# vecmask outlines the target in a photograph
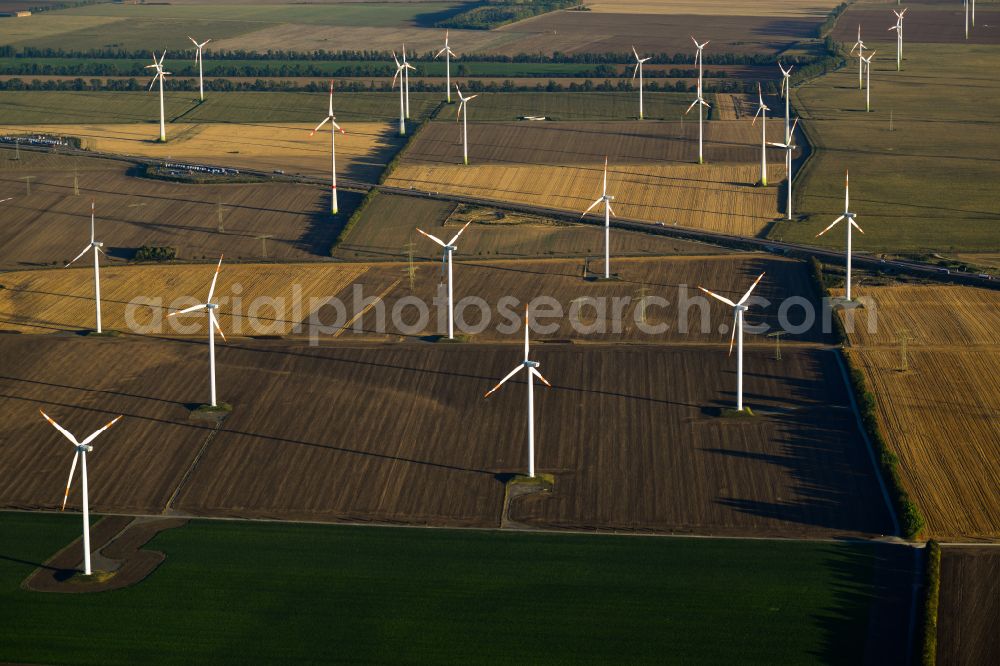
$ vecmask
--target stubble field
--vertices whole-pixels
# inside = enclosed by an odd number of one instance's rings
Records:
[[[867,288],[860,293],[874,304],[858,313],[849,353],[864,374],[876,401],[878,421],[891,449],[899,456],[903,483],[922,511],[931,537],[965,539],[1000,536],[1000,495],[995,482],[1000,472],[1000,412],[993,398],[1000,393],[1000,372],[998,300],[997,292],[964,287],[895,286]],[[868,329],[873,313],[877,313],[877,331],[871,334]],[[906,368],[903,372],[902,339],[907,338]]]
[[[613,207],[618,216],[744,235],[756,235],[778,216],[778,188],[756,188],[759,177],[759,136],[748,123],[707,122],[704,165],[697,165],[697,123],[622,122],[613,124],[529,124],[473,123],[469,126],[470,166],[463,165],[459,130],[451,123],[433,122],[421,132],[387,180],[387,184],[492,199],[502,196],[503,200],[582,212],[600,195],[604,156],[609,158],[609,192],[616,197]],[[784,168],[774,152],[769,159],[769,182],[779,182],[784,176]],[[775,137],[782,129],[772,123]]]
[[[0,126],[0,133],[12,135],[38,133],[79,138],[82,149],[103,153],[209,164],[271,172],[277,169],[289,174],[297,173],[329,178],[331,165],[329,126],[312,136],[311,131],[326,112],[317,108],[317,123],[290,124],[171,123],[167,129],[168,143],[156,142],[159,130],[156,124],[16,125]],[[337,136],[337,171],[339,176],[374,183],[402,143],[396,130],[385,123],[343,123],[345,133]]]
[[[41,407],[72,430],[83,430],[114,413],[125,413],[124,420],[104,436],[90,459],[92,510],[175,511],[205,515],[397,522],[413,524],[498,526],[503,495],[502,476],[525,470],[523,383],[516,380],[488,401],[481,394],[518,360],[518,345],[442,347],[420,345],[311,347],[276,342],[237,344],[218,348],[220,397],[235,408],[215,433],[207,424],[188,421],[188,407],[207,394],[203,342],[3,336],[4,357],[12,359],[0,381],[3,446],[0,503],[3,507],[52,508],[59,504],[67,446],[36,412]],[[879,534],[891,529],[871,467],[859,439],[832,353],[819,350],[793,351],[776,363],[766,351],[748,352],[748,402],[759,414],[749,421],[718,418],[717,409],[730,403],[733,378],[729,361],[714,348],[539,346],[535,354],[555,388],[538,393],[538,469],[556,475],[554,494],[511,507],[518,520],[544,525],[722,534],[788,535]],[[154,448],[158,461],[153,472],[144,472]],[[79,506],[78,488],[70,496],[71,506]],[[391,404],[395,418],[385,419],[385,407]],[[350,418],[329,419],[331,409]],[[669,378],[688,377],[682,386]]]

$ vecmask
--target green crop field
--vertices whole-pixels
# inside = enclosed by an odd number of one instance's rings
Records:
[[[99,664],[189,660],[222,663],[321,661],[470,663],[637,663],[859,663],[865,654],[876,557],[874,544],[599,536],[198,521],[158,535],[146,548],[163,551],[168,558],[148,579],[130,588],[96,594],[49,594],[24,591],[18,585],[35,567],[78,534],[78,516],[2,513],[0,517],[0,661]]]
[[[0,95],[0,105],[4,110],[4,124],[14,125],[69,124],[91,123],[102,124],[118,123],[155,122],[159,120],[158,93],[89,91],[69,92],[47,91],[2,91]],[[302,122],[316,121],[326,111],[327,93],[219,92],[207,93],[205,104],[196,104],[197,92],[168,92],[165,96],[167,121],[201,123],[221,122],[230,123]],[[343,93],[335,96],[335,115],[342,121],[378,121],[398,119],[399,101],[398,93]],[[410,93],[411,113],[414,120],[427,117],[441,101],[441,93]]]
[[[484,93],[469,103],[469,121],[493,121],[514,120],[522,116],[544,116],[553,120],[621,120],[638,118],[638,95],[634,92],[532,92],[528,93]],[[693,95],[678,93],[648,93],[644,94],[644,116],[648,119],[678,120],[693,100]],[[443,119],[454,119],[458,104],[443,109],[439,117]]]
[[[907,49],[903,72],[895,72],[895,44],[870,44],[880,50],[872,70],[872,113],[864,113],[864,95],[857,87],[857,62],[799,87],[792,96],[805,128],[818,151],[797,180],[797,213],[806,216],[805,222],[782,223],[773,227],[772,238],[840,247],[844,242],[842,228],[817,239],[813,236],[843,211],[843,171],[851,169],[851,206],[865,232],[854,236],[856,250],[879,252],[927,252],[994,251],[1000,249],[1000,233],[996,230],[1000,209],[994,185],[1000,178],[1000,132],[995,110],[1000,103],[1000,82],[995,73],[1000,64],[1000,47],[976,45],[916,44]]]

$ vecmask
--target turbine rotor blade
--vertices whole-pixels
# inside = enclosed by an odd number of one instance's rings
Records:
[[[736,307],[736,303],[727,298],[710,291],[700,286],[697,288],[706,293],[720,301],[732,307]]]
[[[416,231],[426,237],[443,247],[446,247],[446,244],[442,241],[434,236],[429,234],[418,228]]]
[[[78,447],[79,443],[73,434],[68,431],[60,425],[43,411],[39,410],[43,417],[70,441],[74,445]]]
[[[593,203],[581,214],[581,218],[586,216],[590,211],[603,201],[603,198],[599,198]]]
[[[456,242],[459,237],[466,229],[471,223],[471,219],[449,240],[448,245],[452,245]]]
[[[222,338],[223,342],[228,342],[219,324],[218,320],[213,311],[209,310],[210,319],[211,323]]]
[[[73,476],[76,468],[80,453],[78,449],[74,454],[64,496],[64,500],[62,504],[61,511],[64,511],[67,503]]]
[[[221,266],[223,259],[224,255],[220,255],[220,259],[218,263],[216,271],[213,277],[208,296],[206,300],[206,304],[211,303],[219,273],[221,270]]]
[[[81,446],[86,446],[91,442],[102,432],[113,426],[116,422],[123,418],[123,414],[118,416],[99,429],[94,432],[90,435],[82,442],[81,441]]]
[[[180,315],[185,314],[206,308],[208,306],[205,304],[199,304],[194,306],[170,313],[168,313],[168,317]]]
[[[319,124],[318,124],[310,134],[310,136],[312,136],[324,126],[330,119],[331,118],[327,117]]]
[[[855,222],[853,218],[852,218],[850,222],[853,227],[863,234],[865,233],[861,227]]]
[[[818,237],[824,234],[831,229],[842,220],[846,217],[842,215],[834,220],[829,226],[825,228],[814,237]]]
[[[516,374],[526,366],[519,364],[498,383],[494,387],[484,394],[484,398],[488,397],[497,390],[505,383]]]
[[[78,255],[70,262],[63,267],[68,267],[74,263],[90,250],[92,246],[88,246]]]
[[[741,305],[746,302],[750,295],[764,276],[766,273],[762,272],[739,301],[738,301],[737,305]]]
[[[734,313],[734,320],[732,328],[731,338],[729,350],[728,354],[731,356],[734,344],[737,327],[738,317]]]
[[[551,388],[552,386],[550,382],[535,368],[531,367],[529,369],[532,375],[536,376],[539,380],[543,382],[547,387]]]

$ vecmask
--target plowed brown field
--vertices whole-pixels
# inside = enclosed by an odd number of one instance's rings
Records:
[[[1000,476],[1000,412],[995,397],[1000,394],[1000,296],[995,291],[953,286],[901,286],[864,288],[861,293],[869,299],[869,307],[857,313],[850,355],[862,369],[876,401],[880,426],[892,450],[898,455],[904,484],[924,514],[929,534],[940,538],[1000,537],[1000,493],[996,481]],[[906,369],[904,373],[901,338],[907,338]],[[876,331],[869,331],[869,323],[877,326]]]
[[[937,653],[937,664],[943,666],[996,663],[1000,658],[1000,547],[946,547],[942,548]]]
[[[710,122],[706,124],[705,165],[697,165],[697,120],[682,123],[641,122],[605,123],[472,123],[469,127],[470,166],[462,165],[462,150],[457,130],[453,123],[435,122],[422,131],[386,183],[391,185],[545,206],[582,212],[600,195],[604,156],[609,158],[609,193],[615,196],[613,207],[618,216],[754,236],[779,215],[777,189],[754,187],[759,175],[759,137],[748,122]],[[776,152],[769,165],[772,182],[779,182],[785,175]],[[780,127],[772,122],[773,131],[780,134]]]
[[[235,408],[213,436],[211,427],[189,420],[186,404],[199,402],[207,394],[204,343],[129,338],[0,336],[5,366],[0,385],[0,507],[57,507],[71,448],[36,412],[41,407],[75,432],[97,426],[113,413],[126,417],[98,441],[89,460],[92,510],[159,512],[167,506],[185,514],[497,526],[504,492],[497,476],[525,470],[524,385],[516,380],[488,401],[481,394],[519,359],[518,345],[435,346],[425,344],[320,348],[260,341],[219,347],[219,395]],[[820,535],[885,532],[889,522],[830,351],[798,350],[777,363],[764,351],[747,353],[748,401],[759,415],[751,420],[721,419],[712,412],[732,401],[732,365],[718,349],[539,345],[535,354],[555,388],[538,393],[538,468],[556,476],[556,490],[548,497],[514,503],[516,519],[547,525],[723,534]],[[79,487],[75,487],[69,505],[79,506]]]
[[[112,261],[130,258],[141,244],[175,247],[178,258],[186,260],[215,257],[224,252],[233,259],[262,257],[262,243],[258,236],[267,234],[267,258],[288,260],[327,257],[340,227],[330,216],[327,190],[321,187],[279,183],[190,185],[133,177],[125,164],[112,161],[21,151],[21,161],[13,161],[14,151],[0,149],[0,198],[14,197],[2,205],[3,223],[0,227],[0,267],[9,268],[44,265],[61,265],[76,256],[89,239],[90,203],[96,201],[97,233]],[[346,212],[361,196],[342,192],[341,209]],[[74,196],[74,173],[78,173],[79,196]],[[24,177],[32,177],[29,196]],[[223,231],[219,231],[220,203]]]

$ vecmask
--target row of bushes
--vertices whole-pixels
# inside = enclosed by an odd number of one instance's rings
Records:
[[[331,68],[315,64],[262,64],[223,66],[211,66],[204,74],[209,77],[329,77],[340,78],[393,77],[396,68],[388,63],[380,62]],[[149,76],[141,62],[119,65],[113,62],[87,61],[55,64],[26,61],[0,66],[0,74],[9,76],[138,77]],[[520,71],[513,67],[502,75],[510,77],[527,78],[614,78],[632,79],[634,71],[630,66],[620,70],[620,65],[601,64],[594,67],[555,72]],[[697,76],[697,69],[666,69],[644,68],[643,75],[645,79],[667,78],[693,78]],[[176,77],[191,77],[199,75],[198,68],[192,64],[176,65],[170,67]],[[491,75],[471,73],[467,64],[458,63],[452,70],[452,75],[458,77]],[[703,73],[705,79],[729,78],[730,72],[723,70],[710,70]],[[446,78],[443,70],[439,73],[418,73],[422,77]]]
[[[176,249],[172,247],[162,246],[155,246],[143,245],[138,249],[133,257],[133,261],[170,261],[176,259]]]
[[[596,83],[590,79],[566,84],[551,80],[530,85],[517,85],[509,79],[501,82],[495,81],[468,80],[463,86],[466,91],[476,93],[525,92],[627,92],[636,90],[638,85],[629,80],[606,80]],[[124,79],[78,79],[25,81],[19,78],[0,80],[0,91],[146,91],[149,82],[134,78]],[[235,81],[228,79],[209,79],[204,82],[204,90],[217,92],[238,91],[288,92],[325,92],[329,89],[326,81],[302,81],[274,79],[256,79],[252,81]],[[338,81],[338,92],[396,92],[388,81],[349,81]],[[705,92],[756,93],[756,81],[725,79],[705,86]],[[682,80],[660,83],[654,80],[643,84],[646,92],[695,92],[696,85]],[[169,79],[168,88],[173,91],[198,91],[198,79]],[[410,90],[414,92],[445,92],[445,84],[422,80],[411,83]],[[773,93],[777,90],[773,82],[767,82],[764,92]]]
[[[206,61],[234,60],[280,62],[297,61],[341,61],[392,62],[392,51],[335,51],[315,50],[311,51],[273,50],[260,52],[241,50],[213,50],[206,54]],[[574,64],[634,64],[634,56],[631,51],[615,52],[566,54],[557,51],[550,55],[540,53],[511,55],[484,53],[461,53],[460,60],[464,62]],[[142,60],[150,58],[150,50],[132,50],[112,48],[77,50],[6,45],[1,45],[0,57],[32,59],[46,58],[101,59],[125,59]],[[770,66],[776,61],[772,55],[759,53],[710,53],[704,53],[704,64],[713,65]],[[664,65],[691,65],[693,61],[693,49],[687,52],[646,54],[650,59],[647,66]],[[169,60],[193,60],[195,53],[194,48],[168,52]],[[811,56],[795,55],[782,60],[797,66],[802,66],[814,60]],[[421,54],[408,51],[407,56],[413,60],[434,60],[435,50]]]
[[[926,546],[926,564],[924,586],[924,612],[922,621],[920,659],[923,666],[932,666],[936,665],[937,643],[937,632],[940,586],[941,550],[939,544],[932,539]]]

